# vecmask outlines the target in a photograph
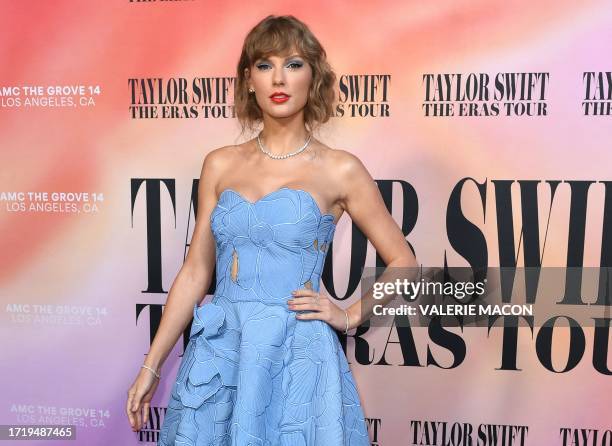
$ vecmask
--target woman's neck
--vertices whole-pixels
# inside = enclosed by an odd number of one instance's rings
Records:
[[[293,152],[301,147],[307,140],[309,133],[302,120],[291,122],[282,122],[277,119],[264,120],[264,126],[260,138],[264,146],[272,153],[280,155]]]

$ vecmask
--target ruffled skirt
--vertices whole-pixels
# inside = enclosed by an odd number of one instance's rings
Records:
[[[269,305],[253,301],[233,303],[225,299],[195,307],[190,337],[171,394],[162,426],[158,445],[174,445],[299,446],[322,445],[329,446],[344,445],[355,446],[370,445],[363,412],[352,374],[335,332],[326,322],[318,320],[297,320],[294,312],[280,305]]]

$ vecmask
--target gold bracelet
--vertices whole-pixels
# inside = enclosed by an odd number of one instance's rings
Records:
[[[155,376],[158,379],[160,379],[160,374],[155,371],[155,370],[148,366],[143,364],[141,367],[151,371]]]

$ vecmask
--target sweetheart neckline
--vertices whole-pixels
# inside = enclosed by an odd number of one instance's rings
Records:
[[[221,192],[219,196],[219,201],[223,194],[230,191],[234,193],[240,197],[243,201],[251,205],[255,205],[270,196],[283,190],[289,190],[297,192],[303,192],[307,194],[311,199],[316,209],[321,217],[326,217],[324,216],[332,217],[332,221],[331,224],[335,227],[337,226],[337,222],[335,222],[335,216],[330,213],[323,213],[320,207],[317,202],[309,191],[302,189],[289,187],[287,186],[283,186],[265,194],[257,200],[253,201],[250,200],[245,197],[239,192],[231,188],[226,188]]]

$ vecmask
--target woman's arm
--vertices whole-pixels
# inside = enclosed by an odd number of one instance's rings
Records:
[[[222,153],[223,147],[210,152],[204,159],[198,188],[198,204],[196,222],[187,256],[170,289],[159,327],[155,336],[144,364],[159,372],[168,355],[192,318],[194,305],[202,301],[209,287],[215,264],[215,243],[210,227],[210,215],[217,202],[215,187],[223,167]]]
[[[376,282],[393,282],[397,279],[404,279],[415,280],[417,272],[418,262],[407,242],[400,228],[387,209],[377,186],[375,182],[361,161],[354,155],[345,151],[342,162],[341,173],[343,196],[341,202],[344,209],[350,216],[352,220],[374,246],[378,254],[386,264],[386,269],[376,280]],[[349,319],[349,328],[357,327],[372,316],[374,305],[385,305],[396,296],[390,295],[381,300],[373,298],[373,290],[369,290],[362,298],[347,308]],[[404,277],[408,273],[412,277]]]
[[[386,207],[374,180],[358,158],[348,152],[336,150],[337,156],[333,165],[333,178],[340,192],[338,201],[354,222],[373,245],[387,266],[375,282],[394,282],[398,279],[415,280],[418,273],[418,263],[403,234]],[[289,310],[310,310],[310,313],[298,313],[295,317],[301,320],[318,319],[325,321],[338,330],[346,330],[348,321],[348,328],[354,328],[371,318],[375,304],[384,306],[397,295],[390,294],[381,299],[373,298],[373,286],[362,298],[350,306],[345,312],[327,298],[321,300],[319,293],[311,289],[304,288],[292,291],[293,297],[287,301]]]

